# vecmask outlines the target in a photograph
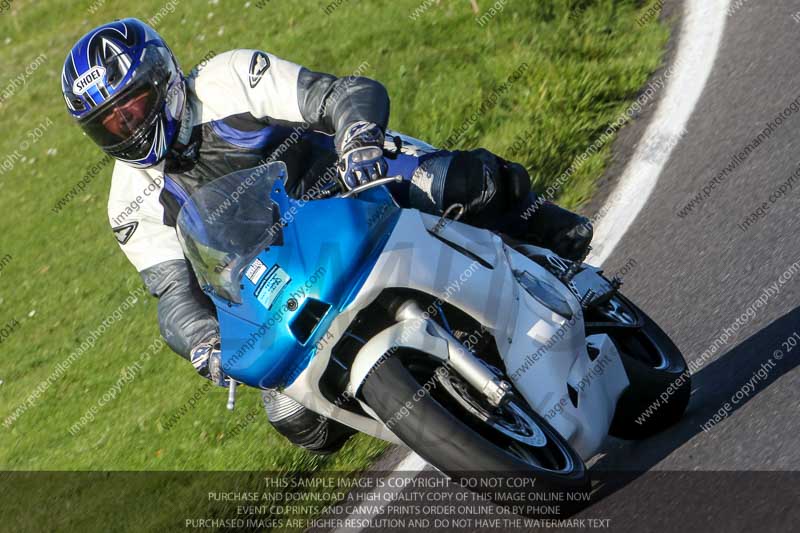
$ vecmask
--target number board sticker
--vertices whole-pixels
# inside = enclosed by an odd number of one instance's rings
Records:
[[[260,303],[262,303],[267,309],[271,309],[272,305],[279,295],[291,280],[287,272],[276,264],[271,267],[264,278],[255,290],[255,295]]]

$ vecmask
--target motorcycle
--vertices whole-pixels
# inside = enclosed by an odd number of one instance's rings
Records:
[[[608,434],[631,440],[650,436],[678,420],[688,404],[690,385],[683,356],[667,335],[639,308],[619,293],[620,280],[605,278],[601,269],[564,259],[550,251],[459,222],[448,213],[441,217],[398,207],[385,187],[397,178],[382,178],[344,194],[309,202],[291,198],[284,187],[285,166],[278,162],[224,176],[200,188],[182,208],[177,225],[180,242],[205,292],[216,305],[220,328],[222,368],[230,379],[229,408],[233,407],[237,382],[262,390],[276,388],[315,412],[377,438],[404,444],[453,480],[478,472],[535,478],[537,490],[585,490],[590,480],[585,462],[596,453]]]

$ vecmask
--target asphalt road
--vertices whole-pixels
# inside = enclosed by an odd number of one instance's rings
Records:
[[[676,531],[699,527],[715,531],[740,531],[756,527],[764,531],[796,531],[800,498],[800,473],[778,473],[800,469],[800,345],[793,347],[791,337],[800,341],[800,216],[800,177],[791,178],[800,168],[800,112],[791,115],[745,158],[736,155],[800,95],[800,24],[791,16],[800,10],[797,0],[750,1],[728,19],[718,59],[681,142],[677,145],[645,209],[605,265],[612,271],[635,260],[623,291],[647,311],[674,338],[688,360],[697,360],[726,330],[735,331],[693,377],[693,395],[687,415],[679,425],[656,437],[638,443],[610,440],[603,454],[593,462],[592,469],[601,480],[605,471],[632,470],[630,479],[601,484],[597,502],[577,516],[611,520],[611,530],[645,530]],[[694,210],[682,218],[677,213],[735,158],[740,161]],[[739,225],[766,203],[766,208],[744,231]],[[701,429],[722,408],[726,416],[707,431]],[[793,178],[793,187],[779,198],[769,196]],[[777,294],[763,292],[784,278]],[[785,273],[797,262],[797,271],[787,280]],[[759,307],[752,304],[763,294],[769,294]],[[725,470],[737,473],[695,472]]]
[[[800,328],[800,277],[798,273],[746,321],[739,317],[800,258],[800,178],[794,178],[793,189],[773,203],[769,197],[800,169],[800,112],[791,116],[722,182],[716,185],[700,207],[682,218],[677,213],[739,154],[775,117],[800,96],[800,25],[789,16],[800,10],[796,0],[772,0],[768,2],[751,2],[728,20],[720,53],[703,95],[687,127],[688,132],[671,157],[645,210],[607,263],[610,270],[633,257],[638,264],[627,276],[625,292],[669,332],[689,360],[697,359],[728,328],[740,319],[738,333],[693,376],[694,391],[687,419],[681,426],[657,439],[635,445],[612,446],[602,464],[615,467],[633,463],[673,470],[783,470],[800,468],[800,372],[793,370],[800,361],[800,348],[790,352],[783,342]],[[707,433],[697,428],[750,379],[751,375],[779,349],[787,352],[747,401],[740,402],[736,411]],[[738,225],[766,202],[765,214],[743,231]],[[653,452],[656,444],[672,448],[667,454]]]

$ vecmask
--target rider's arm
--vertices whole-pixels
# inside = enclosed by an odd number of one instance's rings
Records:
[[[199,344],[217,335],[218,327],[215,313],[207,297],[202,293],[184,256],[174,228],[165,224],[164,208],[159,200],[164,182],[158,178],[159,173],[138,170],[117,162],[114,171],[108,207],[109,220],[120,247],[142,277],[149,292],[158,298],[158,316],[161,333],[167,343],[175,352],[188,359],[190,350]]]
[[[189,359],[190,351],[200,344],[218,336],[218,325],[215,313],[207,298],[200,289],[187,261],[182,259],[165,262],[146,269],[140,273],[150,293],[158,298],[158,315],[160,330],[162,335],[171,349],[183,357]]]
[[[247,116],[275,125],[305,126],[310,129],[336,135],[337,147],[341,146],[341,139],[348,126],[360,122],[376,123],[382,130],[387,126],[390,106],[388,94],[383,85],[366,77],[356,76],[338,77],[312,71],[268,53],[256,50],[240,49],[221,54],[189,80],[203,104],[201,121],[206,122],[232,116]],[[218,99],[217,94],[226,94],[226,98]]]
[[[389,121],[390,102],[387,91],[383,85],[376,81],[365,77],[353,76],[338,78],[331,75],[312,71],[302,68],[298,74],[298,97],[301,112],[305,120],[317,130],[336,135],[336,147],[341,146],[342,136],[349,126],[358,122],[367,122],[376,124],[384,131]]]

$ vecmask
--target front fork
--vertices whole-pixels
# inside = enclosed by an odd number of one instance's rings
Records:
[[[408,300],[400,305],[396,312],[396,317],[399,321],[410,320],[418,320],[424,322],[430,333],[447,341],[448,349],[448,357],[445,362],[450,367],[469,384],[482,394],[493,407],[500,407],[509,401],[513,395],[511,384],[504,380],[500,379],[494,374],[471,352],[464,347],[451,333],[429,318],[414,300]]]

